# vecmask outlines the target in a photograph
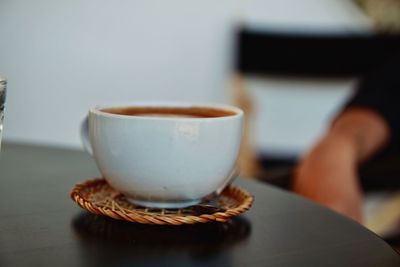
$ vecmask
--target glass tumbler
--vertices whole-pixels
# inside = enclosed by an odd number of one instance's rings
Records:
[[[7,82],[6,79],[0,76],[0,150],[1,148],[1,143],[3,128],[4,110],[6,95],[6,86]]]

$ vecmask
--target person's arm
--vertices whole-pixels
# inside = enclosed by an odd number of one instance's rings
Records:
[[[375,155],[380,150],[386,146],[394,152],[400,153],[400,52],[388,61],[363,77],[354,96],[349,101],[342,112],[338,115],[327,132],[302,159],[298,165],[294,176],[293,187],[294,191],[304,196],[314,200],[358,221],[362,220],[361,208],[362,202],[362,193],[357,175],[360,163]]]
[[[297,169],[294,179],[294,191],[300,194],[324,205],[357,221],[361,221],[362,217],[361,210],[362,198],[357,171],[359,164],[370,157],[386,145],[389,139],[390,131],[385,119],[375,112],[365,108],[355,108],[347,109],[337,117],[332,126],[328,131],[321,139],[301,161]]]

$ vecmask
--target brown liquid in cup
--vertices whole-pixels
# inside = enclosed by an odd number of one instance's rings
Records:
[[[117,107],[119,108],[106,108],[101,110],[101,111],[113,114],[132,116],[159,117],[174,117],[197,118],[211,118],[231,116],[238,114],[232,111],[220,108],[200,107]]]

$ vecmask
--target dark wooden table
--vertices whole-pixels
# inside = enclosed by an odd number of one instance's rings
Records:
[[[76,206],[69,197],[70,188],[76,183],[99,175],[93,160],[83,152],[70,150],[36,146],[5,144],[0,155],[0,266],[183,266],[332,266],[400,266],[400,256],[388,245],[378,237],[361,226],[321,207],[294,195],[254,181],[240,179],[236,182],[254,194],[256,199],[253,207],[250,211],[228,223],[223,224],[217,223],[200,225],[171,227],[149,226],[123,222],[89,214]]]

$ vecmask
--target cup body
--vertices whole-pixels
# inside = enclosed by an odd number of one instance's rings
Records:
[[[125,195],[131,202],[144,206],[162,208],[179,208],[195,204],[208,195],[220,189],[225,185],[229,176],[235,165],[239,151],[242,131],[243,112],[237,108],[228,106],[200,105],[206,107],[218,108],[233,111],[234,115],[224,117],[204,118],[192,118],[148,117],[121,115],[104,112],[101,108],[92,108],[89,112],[89,138],[94,157],[99,169],[109,184]],[[139,104],[129,106],[139,106]]]

